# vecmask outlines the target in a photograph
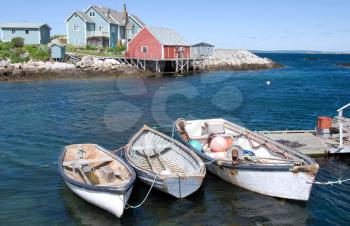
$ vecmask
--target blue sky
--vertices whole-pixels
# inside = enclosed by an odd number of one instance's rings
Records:
[[[213,43],[218,47],[227,48],[236,48],[260,50],[311,50],[334,51],[350,51],[350,0],[217,0],[213,1],[199,0],[124,0],[61,0],[57,1],[43,0],[13,0],[7,1],[1,0],[0,22],[46,22],[53,27],[52,34],[65,34],[65,18],[75,10],[82,10],[93,4],[107,6],[121,11],[124,1],[127,5],[129,12],[137,15],[142,18],[147,25],[168,27],[176,29],[191,43],[202,41]]]

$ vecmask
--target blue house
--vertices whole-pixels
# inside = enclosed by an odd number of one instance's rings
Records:
[[[6,42],[11,41],[11,39],[16,37],[20,37],[24,38],[24,44],[46,44],[50,42],[50,35],[51,27],[46,24],[23,23],[22,23],[10,23],[6,24],[1,24],[0,27],[0,33],[1,41]]]
[[[106,7],[91,5],[85,12],[81,11],[76,11],[69,16],[66,21],[67,37],[67,44],[81,46],[88,45],[98,47],[115,47],[119,44],[125,44],[134,37],[134,35],[140,31],[145,25],[137,16],[128,14],[125,3],[123,12],[119,12]]]

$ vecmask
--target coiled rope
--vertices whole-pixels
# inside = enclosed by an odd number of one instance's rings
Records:
[[[350,181],[350,178],[346,179],[342,179],[344,180],[339,179],[335,181],[331,181],[323,182],[318,181],[306,182],[310,184],[326,185],[342,184],[345,182]]]
[[[125,209],[131,209],[129,208],[133,209],[141,207],[145,202],[147,199],[155,183],[157,176],[155,176],[151,186],[147,193],[145,197],[142,201],[142,202],[137,205],[134,206],[129,204],[122,199],[120,198],[126,206]]]

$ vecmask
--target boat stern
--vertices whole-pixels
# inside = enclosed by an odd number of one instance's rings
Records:
[[[163,183],[166,188],[167,192],[171,195],[177,198],[184,198],[190,195],[199,189],[202,184],[203,180],[203,176],[180,176],[176,177],[170,177],[165,179]]]

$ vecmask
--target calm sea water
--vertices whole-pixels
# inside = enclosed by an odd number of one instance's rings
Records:
[[[255,130],[308,129],[314,128],[317,115],[336,115],[335,110],[350,101],[350,69],[337,66],[337,63],[350,62],[350,55],[263,54],[288,67],[277,70],[246,72],[225,72],[205,73],[189,77],[140,79],[40,81],[0,83],[0,225],[183,225],[331,225],[347,225],[350,220],[350,184],[330,186],[314,186],[310,199],[307,203],[276,199],[244,190],[224,182],[209,173],[200,190],[184,200],[177,200],[153,189],[145,204],[138,209],[126,210],[123,218],[119,219],[85,202],[70,192],[59,175],[55,163],[62,147],[72,143],[97,143],[107,148],[116,148],[126,143],[130,137],[134,133],[145,123],[155,126],[160,126],[161,131],[171,134],[171,121],[179,117],[194,118],[224,117]],[[317,180],[326,181],[341,178],[350,178],[350,158],[345,157],[339,158],[316,158],[321,168]],[[135,205],[142,200],[148,189],[147,185],[137,182],[129,202]],[[271,81],[270,87],[265,83]],[[304,58],[316,58],[310,60]]]

